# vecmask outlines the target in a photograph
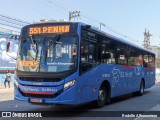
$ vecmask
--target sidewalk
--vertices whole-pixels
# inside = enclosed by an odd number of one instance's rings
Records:
[[[0,89],[0,102],[5,101],[15,100],[14,99],[14,91],[13,86],[12,88]]]
[[[0,86],[0,90],[1,89],[9,89],[8,86],[5,88],[4,86]],[[10,88],[13,88],[12,84]]]
[[[156,79],[155,83],[156,81],[156,83],[160,83],[160,79]]]
[[[160,76],[156,76],[156,82],[160,83]]]
[[[14,88],[13,87],[9,88],[8,87],[6,88],[0,88],[0,93],[2,93],[13,92],[14,90]]]
[[[6,88],[5,87],[2,83],[0,86],[0,91],[2,89],[9,89],[8,87],[8,83]],[[13,88],[14,86],[14,85],[11,81],[10,88]]]

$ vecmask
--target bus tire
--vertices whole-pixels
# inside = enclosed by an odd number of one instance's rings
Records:
[[[105,106],[107,99],[107,90],[105,86],[103,85],[102,85],[99,90],[98,93],[98,100],[95,101],[95,104],[97,108],[101,108],[101,107]]]
[[[140,84],[140,90],[138,91],[138,95],[141,96],[144,94],[144,89],[145,85],[144,87],[144,81],[142,80]]]

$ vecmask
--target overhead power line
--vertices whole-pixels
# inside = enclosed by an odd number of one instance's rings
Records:
[[[19,4],[20,4],[24,7],[28,8],[28,10],[32,10],[32,12],[34,12],[38,14],[42,17],[45,15],[46,16],[48,14],[46,14],[41,11],[39,10],[41,9],[36,10],[38,9],[34,9],[37,7],[30,6],[34,3],[30,4],[27,4],[25,3],[21,0],[14,0]],[[49,17],[49,16],[48,15],[48,17]]]
[[[30,23],[29,22],[25,22],[17,19],[15,18],[9,17],[4,15],[0,15],[0,23],[1,27],[5,28],[3,29],[7,28],[11,30],[12,32],[16,32],[20,31],[21,28],[26,25]]]
[[[83,12],[81,12],[85,14],[81,14],[82,17],[87,19],[95,23],[100,25],[100,29],[101,29],[101,25],[102,26],[114,33],[118,35],[122,36],[126,38],[131,39],[136,42],[141,42],[138,40],[136,40],[121,33],[113,29],[107,25],[100,21],[93,18],[88,15],[87,15]],[[47,1],[50,5],[51,4],[62,9],[67,13],[69,12],[69,22],[71,20],[70,17],[71,19],[70,15],[71,17],[69,10],[70,12],[72,8],[73,11],[73,8],[68,7],[68,8],[63,6],[66,6],[64,4],[62,5],[59,1],[55,0],[49,0]]]
[[[21,27],[19,27],[11,25],[5,23],[1,23],[0,21],[0,25],[2,25],[14,28],[19,29],[21,29]]]
[[[123,34],[119,32],[114,29],[113,29],[104,23],[100,21],[95,19],[92,17],[91,17],[85,13],[83,11],[82,13],[84,14],[81,14],[82,17],[91,21],[95,23],[100,25],[100,30],[102,26],[108,30],[116,34],[124,37],[127,38],[131,39],[136,42],[139,42],[139,40],[136,40]],[[65,11],[63,12],[66,12],[69,16],[69,20],[73,19],[72,18],[70,13],[70,11],[74,9],[70,7],[63,7],[67,5],[64,4],[59,2],[60,1],[54,0],[46,0],[48,1],[43,0],[39,0],[39,3],[41,1],[42,2],[43,1],[44,2],[43,5],[46,1],[46,6],[47,4],[47,2],[49,7],[53,8],[53,6],[49,6],[49,4],[52,5],[53,5],[63,10]],[[77,15],[74,17],[73,18],[80,17],[80,14],[78,17]],[[32,9],[34,8],[31,8],[29,5],[28,8]],[[25,22],[25,23],[30,24],[29,22]],[[19,0],[15,0],[18,1],[20,4],[20,1]],[[40,12],[38,8],[38,13],[40,13]],[[21,22],[23,22],[22,20]],[[36,11],[37,13],[37,10]]]
[[[30,24],[30,23],[25,21],[19,20],[15,18],[10,17],[3,15],[0,14],[0,27],[2,32],[5,28],[6,32],[8,31],[9,32],[10,31],[11,33],[15,32],[13,33],[18,33],[19,34],[22,27],[28,24]]]
[[[0,17],[0,21],[2,21],[6,23],[15,25],[19,27],[23,27],[25,25],[27,24],[21,24],[17,23],[17,21],[10,20],[8,19],[4,19]]]
[[[18,22],[26,24],[30,24],[30,23],[25,21],[19,20],[15,18],[13,18],[3,15],[0,14],[1,17],[7,18]]]
[[[9,32],[13,32],[20,33],[20,31],[19,31],[8,29],[1,27],[0,26],[0,31],[1,29],[3,33],[3,31],[8,33]]]
[[[49,1],[47,2],[58,7],[62,9],[68,13],[68,11],[69,11],[71,10],[65,7],[64,8],[64,4],[63,6],[56,3],[58,2],[56,1],[51,0],[53,1],[50,0],[46,0]]]

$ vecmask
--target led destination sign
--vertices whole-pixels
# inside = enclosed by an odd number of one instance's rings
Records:
[[[29,33],[30,35],[37,34],[41,34],[56,33],[65,33],[70,32],[70,25],[64,25],[62,26],[46,26],[34,27],[30,27],[29,29]]]

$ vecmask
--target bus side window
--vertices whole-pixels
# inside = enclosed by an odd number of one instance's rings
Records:
[[[151,54],[149,54],[148,62],[147,66],[150,68],[154,68],[155,66],[155,56]]]
[[[148,67],[148,54],[144,54],[143,59],[143,65],[144,67]]]
[[[144,53],[140,51],[136,48],[135,47],[131,47],[130,52],[129,58],[128,61],[128,65],[135,66],[143,67],[144,65],[144,60],[143,55]]]
[[[88,46],[87,42],[83,42],[83,44],[81,46],[81,63],[87,63],[88,59]]]
[[[114,41],[109,38],[106,37],[102,39],[101,52],[101,62],[104,63],[111,64],[115,64],[115,43],[113,42]]]
[[[111,54],[109,53],[102,53],[102,61],[105,63],[109,63],[109,59],[111,59]]]
[[[118,60],[118,64],[123,65],[127,65],[128,63],[127,64],[128,59],[128,55],[127,50],[128,52],[128,46],[119,42],[117,45],[117,54]]]
[[[141,66],[142,67],[144,62],[143,57],[141,54],[138,54],[136,64],[138,65],[136,66]]]

